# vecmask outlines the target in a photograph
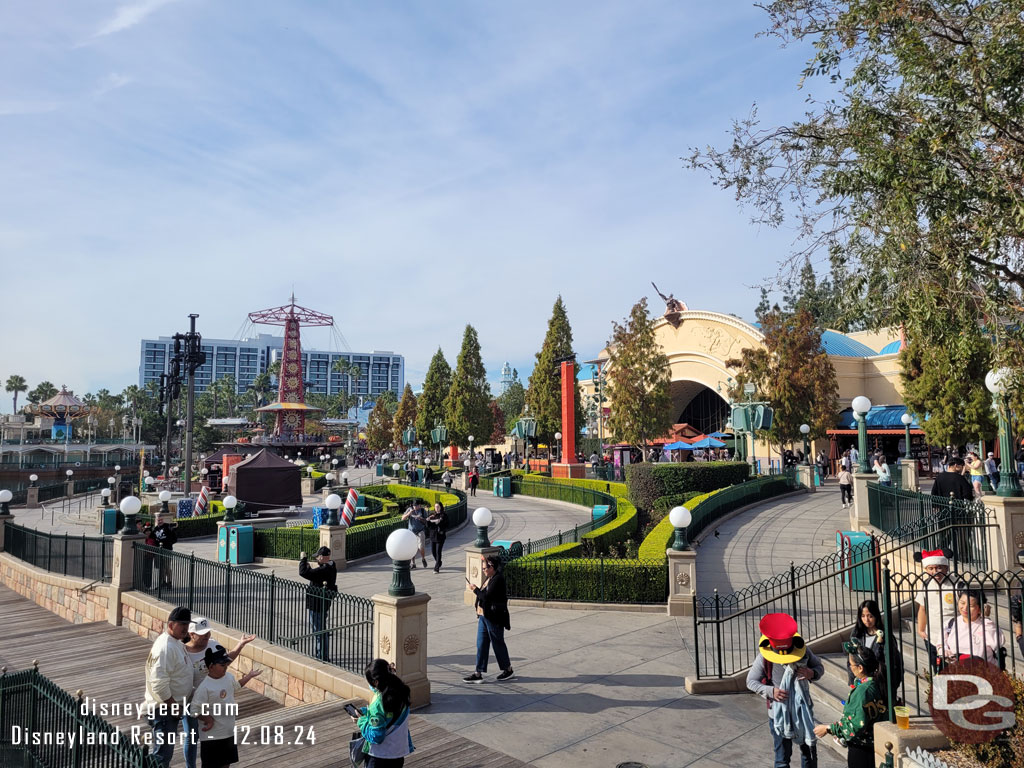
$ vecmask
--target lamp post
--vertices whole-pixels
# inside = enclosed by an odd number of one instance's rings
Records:
[[[168,504],[171,498],[171,494],[169,490],[164,490],[159,493],[158,499],[161,503],[161,514],[169,516],[170,512]]]
[[[858,434],[859,472],[865,474],[870,472],[870,466],[868,465],[867,448],[867,436],[866,417],[872,406],[870,400],[864,396],[859,396],[854,398],[851,404],[858,424]]]
[[[29,475],[30,483],[30,487],[36,487],[36,486],[38,479],[38,475],[34,474]]]
[[[230,495],[223,498],[223,504],[225,508],[225,515],[223,519],[224,523],[231,523],[235,522],[234,511],[237,505],[237,497]]]
[[[1006,397],[1006,386],[1013,373],[1007,368],[989,371],[985,378],[986,387],[993,396],[993,404],[998,414],[1000,457],[1000,480],[996,495],[1003,497],[1020,497],[1022,492],[1014,465],[1013,441],[1008,413],[1009,409]]]
[[[349,483],[349,476],[347,472],[343,472],[341,476],[342,484],[343,486],[347,487]]]
[[[692,515],[689,509],[684,506],[677,506],[672,509],[669,514],[670,522],[674,528],[675,534],[672,550],[677,551],[688,551],[689,547],[685,539],[685,530],[690,524],[692,520]]]
[[[121,532],[122,535],[133,535],[138,533],[135,518],[142,506],[141,500],[135,496],[128,496],[120,501],[120,509],[125,519],[124,527]]]
[[[393,562],[392,580],[388,590],[388,595],[396,597],[402,597],[414,595],[415,591],[410,572],[410,564],[419,549],[418,537],[406,528],[399,528],[392,532],[386,540],[386,552]]]
[[[10,515],[9,503],[12,501],[13,495],[11,491],[7,489],[0,490],[0,514],[6,515]]]
[[[338,511],[342,503],[341,497],[337,494],[332,493],[326,498],[325,503],[328,508],[329,512],[326,524],[329,526],[338,526],[339,524]]]
[[[491,546],[488,536],[488,528],[492,522],[493,516],[490,510],[485,507],[480,507],[474,511],[472,517],[473,523],[477,528],[477,537],[474,543],[474,547],[481,548],[485,548]]]
[[[561,463],[561,448],[562,432],[556,432],[554,436],[556,440],[557,446],[557,454],[556,461]]]
[[[901,417],[901,422],[905,428],[905,451],[904,456],[909,462],[911,455],[911,444],[910,425],[914,418],[908,413],[904,413]]]
[[[756,392],[756,385],[751,382],[746,382],[743,387],[744,394],[746,397],[747,403],[745,407],[750,437],[750,457],[751,471],[754,472],[757,467],[755,453],[756,455],[756,432],[753,425],[753,416],[751,404],[753,397]]]
[[[105,507],[109,504],[110,500],[111,492],[111,488],[104,488],[100,490],[101,500],[102,498],[101,504]]]
[[[469,460],[470,462],[468,466],[472,473],[475,463],[475,455],[473,449],[473,444],[474,438],[473,434],[468,436],[469,450],[470,455]]]
[[[808,435],[810,431],[810,426],[805,423],[800,425],[799,430],[803,437],[804,455],[804,465],[810,465],[809,453],[810,451]]]

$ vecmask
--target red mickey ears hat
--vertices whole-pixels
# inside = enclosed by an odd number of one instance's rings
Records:
[[[806,654],[806,648],[804,642],[797,632],[798,627],[795,619],[787,613],[772,613],[767,615],[759,622],[759,628],[762,636],[759,642],[759,651],[764,658],[774,663],[791,663],[799,660]]]

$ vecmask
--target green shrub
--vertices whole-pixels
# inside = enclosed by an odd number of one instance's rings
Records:
[[[742,462],[700,462],[656,464],[645,462],[627,466],[627,478],[628,496],[631,502],[640,509],[651,510],[658,498],[695,491],[706,492],[745,481],[749,475],[749,466]]]
[[[655,562],[639,560],[560,558],[522,558],[508,562],[504,571],[509,597],[515,598],[581,602],[611,603],[653,604],[666,602],[668,595],[668,567],[666,561]]]
[[[268,557],[298,560],[301,552],[305,551],[308,555],[314,552],[320,547],[320,533],[310,525],[283,528],[254,528],[254,554],[258,557]]]
[[[667,513],[670,509],[681,504],[692,512],[701,502],[720,491],[713,491],[705,494],[694,493],[678,495],[670,497],[664,497],[656,502],[656,508],[666,499],[672,499],[677,501],[666,502],[667,508],[659,521],[644,539],[639,549],[638,557],[642,560],[666,559],[666,551],[671,545],[674,535],[674,528]],[[687,496],[688,498],[680,500],[682,496]]]
[[[684,493],[665,496],[660,498],[655,501],[650,513],[650,520],[653,522],[658,522],[667,515],[672,508],[682,505],[692,508],[687,502],[698,496],[705,495],[698,491],[692,491]]]
[[[614,520],[581,537],[584,549],[591,557],[595,554],[606,553],[611,545],[620,543],[631,537],[635,537],[638,525],[638,516],[637,509],[625,498],[616,498],[617,515]]]
[[[583,546],[582,542],[568,542],[561,545],[557,545],[531,555],[528,555],[521,559],[537,559],[549,557],[560,557],[564,558],[573,557],[583,557]]]
[[[616,497],[627,497],[627,487],[625,483],[589,479],[575,478],[549,478],[550,482],[588,488],[590,489],[609,494]]]

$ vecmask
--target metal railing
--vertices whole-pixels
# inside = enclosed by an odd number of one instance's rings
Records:
[[[133,588],[173,605],[188,607],[193,613],[332,664],[360,675],[374,656],[372,644],[373,622],[373,600],[340,592],[333,593],[305,582],[294,581],[255,571],[144,545],[136,542],[134,546]],[[311,623],[306,601],[312,601],[325,618],[322,628]],[[317,638],[326,638],[327,652],[318,652]]]
[[[559,530],[556,534],[537,540],[528,540],[523,546],[522,550],[506,551],[501,554],[506,561],[517,557],[534,554],[562,544],[579,542],[583,536],[615,520],[617,516],[617,499],[613,496],[593,489],[537,479],[514,476],[512,480],[512,490],[513,494],[560,501],[590,507],[601,505],[609,506],[609,510],[599,518],[575,526],[571,529]]]
[[[870,482],[866,485],[868,489],[869,513],[871,525],[883,531],[891,531],[904,528],[914,522],[927,520],[930,516],[951,511],[960,511],[980,513],[985,510],[984,504],[979,500],[956,500],[939,496],[934,496]]]
[[[8,554],[33,566],[41,568],[49,572],[109,583],[111,576],[113,541],[108,537],[73,536],[66,534],[51,534],[9,523],[5,526],[4,549]]]
[[[803,639],[810,641],[851,626],[855,619],[858,605],[865,599],[879,600],[882,560],[887,559],[906,572],[915,572],[912,554],[916,549],[958,545],[967,557],[953,559],[952,567],[959,570],[984,570],[988,568],[987,535],[995,524],[992,512],[949,511],[929,522],[924,531],[920,521],[913,521],[908,528],[877,536],[868,536],[863,542],[843,545],[840,551],[799,566],[791,563],[789,570],[730,594],[694,597],[694,628],[696,673],[698,677],[721,677],[734,674],[751,666],[757,654],[758,622],[767,612],[788,612],[797,619]]]
[[[95,715],[83,714],[83,698],[73,696],[39,673],[37,668],[0,674],[0,766],[73,766],[79,768],[161,768],[162,762],[144,746],[137,745],[105,720]],[[16,743],[13,736],[17,734],[89,734],[89,739],[77,739],[72,743],[57,743],[56,737],[39,744],[23,741]]]
[[[786,493],[799,487],[794,474],[783,473],[782,475],[762,477],[722,489],[698,504],[691,510],[692,520],[685,532],[687,542],[692,544],[698,535],[726,515],[741,507]]]

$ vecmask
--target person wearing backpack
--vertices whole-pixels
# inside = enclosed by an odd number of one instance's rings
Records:
[[[414,505],[402,515],[402,520],[409,520],[409,530],[416,535],[418,540],[419,554],[424,568],[428,566],[425,557],[425,550],[427,526],[427,517],[425,509],[425,501],[422,499],[416,499]],[[417,568],[415,557],[411,560],[411,568]]]
[[[817,768],[816,737],[814,733],[813,707],[810,699],[809,682],[819,680],[824,673],[823,663],[806,645],[798,633],[797,621],[786,613],[772,613],[765,616],[759,624],[761,636],[758,646],[759,654],[747,675],[746,684],[748,689],[766,700],[769,714],[769,728],[774,744],[774,767],[789,767],[794,743],[799,745],[802,768]]]
[[[337,566],[331,558],[331,550],[325,546],[320,546],[315,555],[318,565],[314,568],[310,566],[305,552],[300,552],[299,576],[311,582],[307,587],[305,600],[310,623],[314,633],[322,633],[315,635],[315,657],[321,660],[329,662],[329,634],[323,632],[331,601],[337,592]]]

